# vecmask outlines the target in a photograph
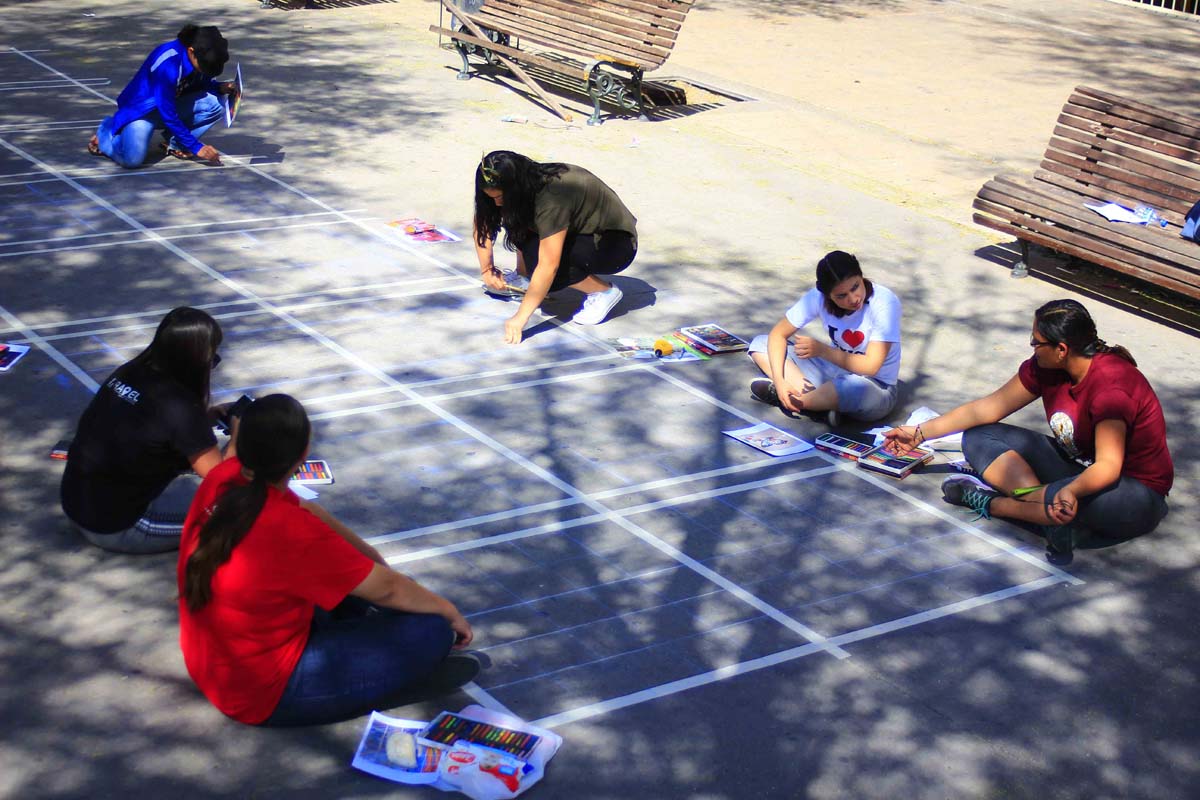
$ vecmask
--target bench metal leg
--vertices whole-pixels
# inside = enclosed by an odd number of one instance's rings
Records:
[[[455,77],[459,80],[467,80],[471,78],[470,64],[468,58],[468,52],[467,47],[464,43],[456,41],[455,44],[456,49],[462,60],[463,64],[462,68]]]
[[[633,69],[628,79],[603,70],[600,64],[594,64],[588,72],[588,91],[593,103],[594,111],[588,121],[589,125],[601,124],[600,107],[600,99],[607,99],[625,111],[637,111],[639,120],[648,121],[641,89],[643,70]]]

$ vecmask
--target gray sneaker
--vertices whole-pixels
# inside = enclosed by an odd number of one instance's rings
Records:
[[[1002,495],[983,482],[968,475],[951,475],[943,481],[941,488],[945,502],[966,507],[976,512],[977,518],[990,519],[990,505],[993,500]]]

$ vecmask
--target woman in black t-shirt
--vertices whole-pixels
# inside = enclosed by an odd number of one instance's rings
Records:
[[[484,156],[475,171],[474,237],[482,278],[486,288],[499,292],[514,286],[525,291],[517,312],[505,323],[505,342],[517,345],[522,339],[524,326],[549,292],[569,287],[585,293],[584,302],[571,321],[592,326],[604,322],[623,295],[619,287],[604,278],[627,268],[637,253],[636,219],[612,189],[583,167],[559,163],[539,163],[511,151],[495,151]],[[505,248],[516,251],[518,275],[506,277],[494,264],[494,243],[503,228]]]
[[[233,455],[233,440],[224,456],[217,445],[208,408],[211,369],[220,361],[217,352],[222,340],[221,328],[209,314],[195,308],[181,307],[171,311],[162,320],[149,347],[109,375],[83,413],[69,453],[61,487],[62,508],[89,542],[108,550],[127,553],[155,553],[177,549],[183,522],[199,480],[228,455]]]

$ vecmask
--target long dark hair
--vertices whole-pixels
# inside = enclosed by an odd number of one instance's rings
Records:
[[[843,251],[832,251],[824,256],[818,263],[816,269],[816,285],[823,297],[825,310],[832,315],[839,318],[852,313],[836,305],[831,298],[832,291],[841,282],[852,277],[862,277],[863,273],[856,257]],[[863,278],[866,293],[864,306],[873,295],[874,290],[872,282]]]
[[[190,307],[178,307],[169,312],[160,322],[151,344],[121,370],[137,365],[144,365],[169,376],[183,386],[207,407],[210,393],[210,379],[215,355],[223,339],[221,328],[207,312]]]
[[[1082,304],[1072,299],[1062,299],[1048,302],[1035,311],[1035,330],[1052,345],[1065,344],[1071,352],[1090,358],[1099,353],[1111,353],[1125,359],[1136,367],[1136,361],[1125,347],[1118,345],[1108,345],[1098,337],[1094,321]]]
[[[311,429],[309,420],[301,404],[289,395],[273,394],[253,402],[242,414],[237,436],[238,458],[252,479],[246,484],[234,485],[221,494],[211,515],[200,531],[198,545],[188,559],[185,567],[184,598],[192,613],[201,610],[211,599],[211,581],[218,567],[225,563],[256,521],[266,502],[268,486],[288,476],[302,458],[308,445]]]
[[[568,168],[562,163],[540,163],[514,152],[500,150],[485,154],[475,171],[474,226],[476,241],[482,248],[489,239],[496,239],[502,227],[505,234],[503,245],[509,251],[519,249],[535,232],[534,216],[536,195],[551,180],[562,174]],[[484,193],[484,189],[500,189],[503,193],[502,206],[497,206],[493,200]]]

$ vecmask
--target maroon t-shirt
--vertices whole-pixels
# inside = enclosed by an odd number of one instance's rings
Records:
[[[1167,446],[1165,421],[1159,400],[1145,377],[1136,367],[1117,355],[1103,353],[1095,355],[1085,378],[1073,387],[1065,370],[1038,368],[1035,357],[1021,364],[1018,375],[1026,390],[1042,397],[1048,423],[1058,443],[1067,454],[1084,464],[1091,464],[1095,457],[1094,429],[1097,423],[1110,419],[1121,420],[1126,426],[1125,451],[1121,474],[1137,480],[1164,497],[1172,487],[1174,475],[1173,463]]]

